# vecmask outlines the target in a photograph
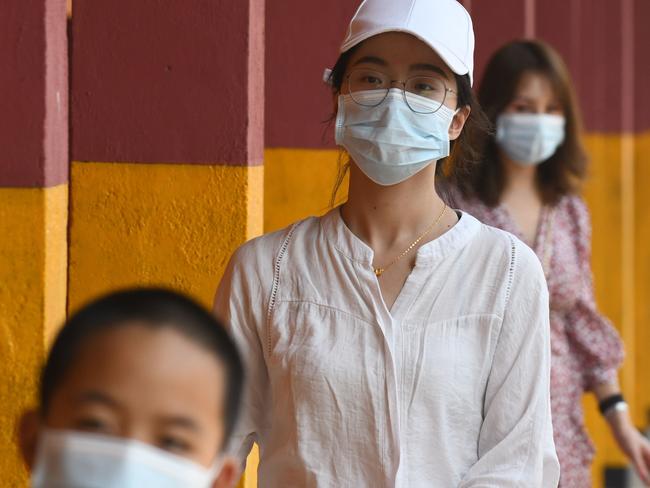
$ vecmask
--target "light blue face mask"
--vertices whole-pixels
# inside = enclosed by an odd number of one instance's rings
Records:
[[[372,90],[355,93],[356,103],[350,95],[339,95],[335,139],[337,144],[345,148],[359,168],[375,183],[386,186],[401,183],[434,162],[449,155],[450,147],[448,132],[454,116],[456,112],[443,105],[433,113],[416,113],[405,103],[403,90],[394,88],[390,90],[385,99],[381,102],[385,94],[384,90]],[[427,98],[406,92],[410,106],[422,108],[422,112],[435,110],[440,104]]]
[[[31,481],[31,488],[209,488],[221,470],[221,463],[215,463],[212,468],[206,468],[192,461],[166,452],[149,445],[136,441],[93,434],[69,431],[51,431],[45,431],[39,443],[36,462]]]
[[[534,166],[542,163],[551,157],[564,140],[565,136],[565,118],[559,115],[522,113],[500,114],[497,120],[496,142],[509,158],[521,165]]]

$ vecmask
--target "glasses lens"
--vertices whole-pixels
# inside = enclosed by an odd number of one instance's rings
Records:
[[[357,69],[349,73],[348,80],[349,89],[352,99],[359,105],[372,107],[381,104],[387,95],[390,88],[390,81],[388,76],[382,73],[376,71],[364,69]],[[375,93],[367,93],[373,91]]]
[[[446,84],[441,78],[433,77],[413,77],[408,80],[406,84],[406,102],[413,111],[417,113],[435,113],[444,103],[447,91]],[[419,96],[435,103],[427,103],[423,100],[418,100]],[[410,94],[417,95],[417,97],[409,96]]]

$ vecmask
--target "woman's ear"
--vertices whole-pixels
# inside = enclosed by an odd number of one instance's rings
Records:
[[[241,470],[238,461],[232,457],[226,457],[223,461],[221,470],[218,476],[212,485],[212,488],[233,488],[241,475]]]
[[[469,116],[471,111],[470,107],[466,105],[466,106],[461,107],[455,115],[453,119],[448,132],[450,141],[456,140],[460,135]]]
[[[23,459],[29,471],[32,470],[35,462],[36,452],[39,436],[41,423],[40,416],[36,410],[27,410],[22,416],[19,421],[18,428],[18,445]]]

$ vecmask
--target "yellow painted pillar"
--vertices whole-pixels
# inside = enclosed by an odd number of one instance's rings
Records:
[[[210,307],[223,271],[233,251],[245,241],[263,232],[264,70],[264,0],[245,0],[234,2],[197,2],[190,9],[184,2],[164,2],[164,9],[157,0],[95,0],[75,3],[72,19],[73,56],[71,121],[73,129],[70,212],[69,310],[75,309],[88,300],[115,288],[136,285],[161,285],[185,291]],[[246,478],[249,487],[256,479],[254,465]]]
[[[3,68],[0,72],[0,149],[0,280],[0,487],[18,487],[27,485],[27,476],[15,442],[16,422],[24,409],[34,405],[40,369],[48,342],[65,316],[67,268],[68,163],[67,86],[66,17],[65,0],[39,0],[30,2],[11,2],[3,4],[0,25],[4,41],[0,45],[0,60]]]

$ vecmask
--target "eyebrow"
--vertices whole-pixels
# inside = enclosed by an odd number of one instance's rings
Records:
[[[448,79],[447,74],[439,67],[435,65],[424,63],[415,64],[410,66],[410,71],[432,71],[438,73],[446,79]]]
[[[114,408],[118,408],[119,406],[118,402],[113,399],[108,395],[97,390],[89,390],[78,395],[77,400],[80,403],[99,403]],[[161,418],[161,423],[167,426],[178,427],[197,432],[200,431],[198,423],[192,418],[180,415],[164,417]]]
[[[199,432],[201,430],[197,422],[192,418],[178,415],[180,416],[165,417],[161,419],[161,423],[166,426],[184,428],[182,429],[190,430],[195,432]]]
[[[432,64],[426,63],[417,63],[410,66],[410,71],[432,71],[444,77],[445,79],[449,79],[447,75],[444,70],[437,66]],[[353,66],[366,63],[380,65],[378,66],[387,67],[388,63],[383,59],[379,57],[375,56],[364,56],[355,62]]]
[[[512,102],[518,102],[535,103],[537,99],[533,96],[517,95],[513,98]],[[551,99],[550,103],[548,104],[555,105],[562,105],[559,99]]]
[[[80,403],[100,403],[114,408],[118,408],[119,406],[118,402],[106,394],[96,390],[88,390],[78,395],[77,400]]]
[[[374,56],[364,56],[355,62],[353,66],[357,66],[357,65],[365,63],[375,64],[386,67],[388,64],[386,61],[381,58]]]

